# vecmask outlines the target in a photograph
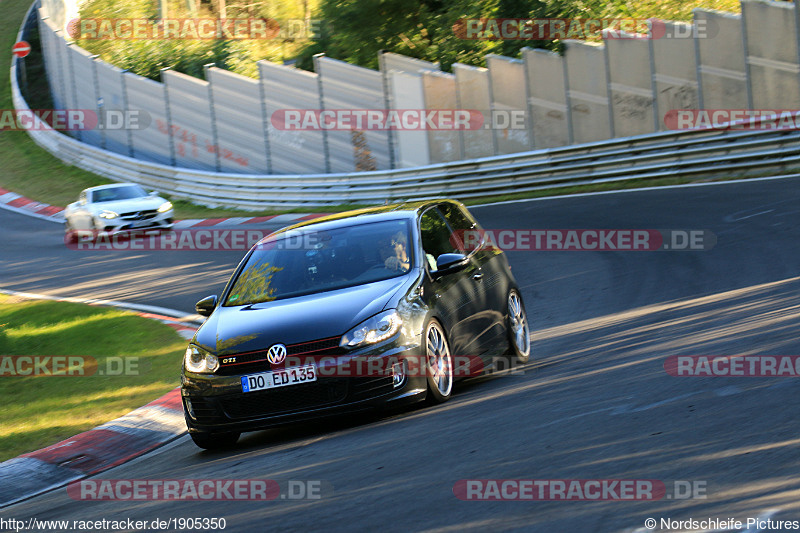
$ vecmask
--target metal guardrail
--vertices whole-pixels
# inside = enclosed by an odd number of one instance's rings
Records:
[[[273,207],[292,208],[346,203],[379,204],[389,201],[451,196],[464,199],[590,184],[670,177],[711,178],[754,175],[800,168],[800,133],[789,130],[725,131],[705,130],[669,131],[584,144],[406,169],[337,174],[293,175],[253,175],[212,172],[178,168],[138,160],[83,143],[53,130],[28,131],[37,144],[64,162],[117,181],[131,181],[173,196],[206,205],[254,209]],[[30,109],[18,86],[17,61],[12,61],[11,74],[13,102],[18,111]]]

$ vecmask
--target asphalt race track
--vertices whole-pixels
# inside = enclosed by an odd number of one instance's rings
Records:
[[[711,251],[520,251],[508,253],[532,322],[534,361],[521,372],[462,382],[449,402],[440,406],[245,434],[234,450],[222,453],[203,452],[185,436],[163,448],[98,476],[102,479],[259,479],[321,481],[320,499],[261,501],[75,501],[62,488],[0,511],[0,517],[83,520],[224,517],[229,531],[518,531],[569,532],[644,531],[645,519],[800,519],[800,461],[797,413],[800,379],[788,377],[670,377],[663,367],[667,357],[677,355],[800,355],[800,179],[784,179],[578,197],[480,207],[471,209],[486,228],[711,230],[718,240]],[[172,307],[191,313],[196,300],[220,289],[242,252],[79,252],[65,249],[59,226],[0,210],[0,288],[63,295],[107,298]],[[452,491],[459,479],[661,480],[667,496],[654,501],[461,501]],[[687,498],[677,489],[691,485],[698,489]]]

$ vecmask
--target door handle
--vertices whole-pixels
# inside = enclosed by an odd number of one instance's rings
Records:
[[[478,273],[473,274],[472,278],[474,281],[479,282],[483,279],[483,273],[481,272],[476,272]]]

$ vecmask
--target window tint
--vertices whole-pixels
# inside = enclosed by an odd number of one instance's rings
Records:
[[[460,250],[455,245],[456,241],[445,221],[441,214],[435,209],[430,209],[422,215],[420,222],[420,227],[422,243],[428,265],[432,270],[436,270],[436,258],[445,253],[460,253]]]

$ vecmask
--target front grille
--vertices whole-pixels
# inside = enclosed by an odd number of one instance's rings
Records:
[[[143,210],[141,211],[132,212],[124,213],[120,214],[120,218],[124,220],[129,222],[136,221],[148,220],[157,217],[157,210]]]
[[[267,360],[268,348],[251,352],[220,355],[220,367],[217,371],[216,375],[233,375],[268,371],[273,368]],[[340,336],[290,345],[287,345],[287,358],[300,357],[300,364],[306,364],[305,356],[312,358],[343,355],[344,350],[339,347]],[[222,363],[222,359],[235,358],[235,363]],[[277,365],[276,368],[283,367],[283,365]]]
[[[226,397],[221,399],[220,403],[227,416],[232,419],[241,419],[267,416],[320,407],[331,405],[344,400],[347,395],[348,384],[347,379],[321,379],[316,382],[307,384],[295,385]]]

